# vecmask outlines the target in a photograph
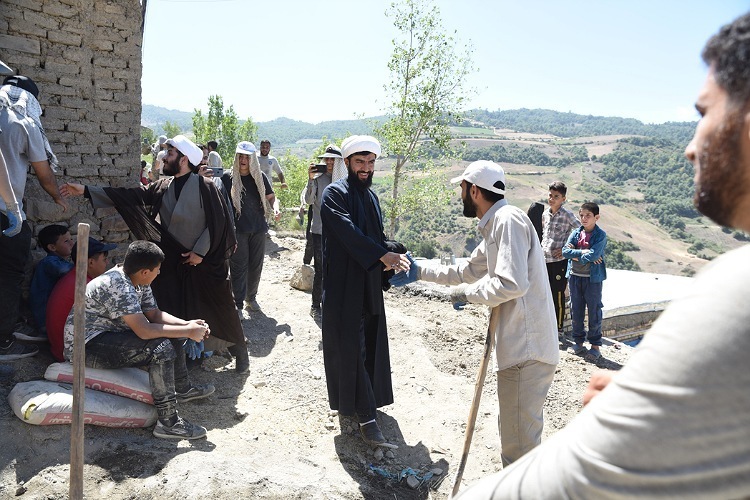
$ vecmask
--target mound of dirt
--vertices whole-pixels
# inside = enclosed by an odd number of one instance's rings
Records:
[[[289,280],[301,264],[305,241],[286,234],[269,239],[258,301],[263,309],[243,323],[251,359],[250,374],[237,375],[232,360],[218,353],[190,373],[194,382],[215,384],[217,391],[212,397],[180,405],[181,415],[208,428],[207,440],[170,442],[154,438],[150,429],[113,429],[90,426],[85,427],[84,493],[87,498],[134,499],[250,498],[377,499],[448,498],[463,446],[464,433],[489,318],[485,307],[469,305],[462,313],[453,310],[442,287],[417,286],[385,292],[395,403],[378,414],[383,432],[398,450],[370,449],[354,432],[353,423],[329,410],[327,403],[320,328],[309,315],[310,295],[290,287]],[[21,422],[8,406],[7,395],[16,382],[41,378],[52,358],[45,352],[35,357],[0,366],[0,433],[4,440],[0,455],[0,498],[62,499],[68,496],[70,426],[37,427]],[[563,353],[545,408],[545,438],[564,426],[580,410],[582,393],[595,366],[567,352]],[[491,369],[486,381],[471,450],[464,475],[464,485],[501,469],[497,423],[496,379]],[[605,345],[599,366],[616,369],[626,362],[631,350],[628,346]]]

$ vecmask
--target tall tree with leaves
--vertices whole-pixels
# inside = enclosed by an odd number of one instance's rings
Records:
[[[165,136],[166,135],[169,139],[177,135],[181,134],[182,132],[178,124],[166,121],[163,127]]]
[[[384,140],[387,153],[395,158],[390,199],[385,202],[389,226],[389,237],[394,237],[400,216],[410,210],[429,208],[429,204],[445,198],[439,194],[441,189],[432,172],[433,166],[422,152],[424,140],[432,142],[432,146],[446,153],[450,152],[450,122],[461,122],[462,108],[472,91],[466,87],[466,77],[475,70],[471,58],[472,47],[469,43],[459,50],[454,34],[448,34],[442,24],[439,10],[432,0],[402,0],[398,3],[392,3],[386,14],[393,19],[399,34],[393,41],[394,48],[389,64],[391,79],[385,86],[391,102],[386,111],[390,119],[375,131]],[[404,182],[408,170],[421,171],[421,175],[412,176],[411,183]],[[406,196],[408,190],[416,191]],[[400,192],[403,187],[405,196]]]
[[[193,130],[195,142],[204,144],[211,140],[215,140],[219,143],[217,150],[225,165],[232,164],[237,143],[241,141],[255,141],[257,134],[257,126],[250,117],[242,123],[231,104],[225,111],[222,96],[215,95],[208,98],[208,114],[204,116],[200,110],[195,109],[193,117]]]

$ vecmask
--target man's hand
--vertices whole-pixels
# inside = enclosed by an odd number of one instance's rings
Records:
[[[68,182],[60,186],[60,192],[63,197],[79,196],[83,196],[85,188],[84,184],[80,184]]]
[[[395,274],[388,280],[392,285],[398,287],[417,281],[420,273],[418,266],[409,253],[405,255],[410,263],[408,270],[399,272]]]
[[[286,189],[288,188],[288,184],[284,182],[281,183],[281,187],[282,189]]]
[[[204,258],[193,252],[192,251],[180,254],[186,259],[182,262],[187,265],[196,266],[203,262],[203,259]]]
[[[583,405],[585,406],[605,388],[611,381],[613,375],[613,371],[601,370],[593,374],[583,395]]]
[[[385,266],[384,270],[388,271],[392,269],[396,272],[405,271],[409,269],[411,263],[407,258],[405,254],[401,254],[393,252],[388,252],[379,259]]]
[[[214,173],[212,169],[210,169],[205,165],[201,165],[198,170],[198,174],[205,177],[210,178],[214,177]]]
[[[551,253],[554,259],[561,260],[563,259],[562,252],[562,247],[560,248],[556,248],[552,249]]]
[[[315,174],[317,173],[315,170],[315,165],[314,163],[310,163],[309,165],[308,172],[309,179],[311,180],[315,178]]]
[[[459,311],[463,310],[466,304],[468,304],[468,300],[465,292],[468,284],[461,284],[451,289],[450,295],[450,299],[455,310]]]
[[[22,225],[23,221],[19,206],[16,202],[15,204],[6,206],[6,215],[9,220],[9,226],[7,229],[3,230],[3,234],[8,237],[13,237],[20,233],[22,229]]]

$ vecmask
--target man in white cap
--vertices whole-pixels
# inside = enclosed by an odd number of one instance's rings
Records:
[[[320,212],[322,224],[323,246],[323,279],[322,324],[323,351],[330,408],[345,416],[356,416],[363,439],[370,445],[383,445],[386,441],[376,421],[377,408],[393,403],[393,396],[385,311],[383,299],[383,271],[407,269],[410,262],[404,256],[387,250],[378,198],[370,188],[376,159],[382,150],[378,141],[371,136],[351,136],[343,141],[341,148],[348,176],[329,185],[323,192]]]
[[[268,178],[260,169],[255,147],[251,142],[242,141],[237,144],[232,171],[223,174],[221,181],[225,190],[229,195],[234,213],[234,222],[238,245],[230,260],[231,278],[235,305],[240,319],[249,319],[249,312],[256,312],[261,310],[256,298],[264,262],[266,234],[268,230],[267,218],[271,213],[277,221],[280,217],[279,204]]]
[[[683,295],[671,302],[637,347],[626,366],[616,372],[595,373],[584,396],[585,408],[564,428],[512,466],[477,483],[459,498],[469,499],[555,498],[607,499],[677,498],[734,499],[750,497],[750,310],[747,306],[747,285],[750,280],[750,246],[745,245],[717,257],[698,274]],[[694,204],[701,213],[724,226],[750,232],[750,41],[750,13],[721,28],[705,45],[702,56],[709,70],[694,106],[701,118],[684,154],[695,168]]]
[[[167,147],[163,170],[166,176],[148,185],[131,188],[103,188],[71,183],[64,184],[60,190],[66,196],[84,196],[91,199],[94,208],[115,207],[137,238],[156,242],[165,254],[159,277],[154,280],[152,288],[161,309],[177,317],[204,320],[210,325],[213,334],[206,344],[206,350],[210,351],[230,345],[229,351],[236,357],[236,370],[242,374],[249,370],[249,359],[243,330],[234,308],[229,273],[228,259],[236,243],[231,212],[218,188],[211,179],[192,173],[203,157],[202,150],[184,136],[178,135],[166,141]]]
[[[323,227],[320,213],[323,191],[330,183],[345,177],[347,172],[340,148],[333,144],[328,144],[323,155],[317,156],[324,161],[325,171],[321,172],[316,164],[310,164],[308,171],[309,180],[303,193],[305,204],[311,206],[309,233],[308,237],[311,241],[314,272],[312,295],[311,316],[317,321],[321,321],[322,283],[322,233]]]
[[[451,299],[456,309],[462,309],[467,302],[485,305],[496,309],[491,312],[499,318],[495,331],[499,411],[498,422],[501,440],[501,455],[503,466],[507,466],[541,443],[543,424],[543,405],[559,359],[556,321],[548,283],[544,255],[534,226],[522,210],[508,204],[504,195],[506,190],[505,175],[501,165],[483,160],[470,163],[461,176],[452,179],[453,183],[460,182],[464,216],[479,218],[478,229],[484,238],[465,263],[447,266],[423,267],[413,261],[408,272],[396,274],[391,280],[392,285],[400,286],[418,279],[449,285],[459,285],[451,290]]]

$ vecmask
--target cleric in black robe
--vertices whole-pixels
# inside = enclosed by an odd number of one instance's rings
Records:
[[[380,153],[380,146],[376,139],[368,136],[352,136],[342,142],[342,151],[349,173],[348,177],[331,184],[322,192],[321,219],[323,226],[323,281],[322,326],[324,362],[330,407],[345,416],[357,416],[362,436],[370,444],[383,444],[385,440],[376,422],[376,408],[393,403],[393,396],[385,312],[383,298],[383,270],[408,269],[409,263],[405,256],[387,251],[383,229],[382,216],[377,196],[370,188],[375,160]]]
[[[82,194],[91,200],[94,208],[114,206],[136,238],[155,242],[166,255],[159,274],[151,286],[159,308],[179,318],[205,320],[211,328],[211,336],[206,341],[206,350],[213,350],[230,345],[229,351],[236,357],[236,371],[243,373],[249,369],[249,359],[242,326],[236,312],[228,272],[228,259],[236,243],[231,213],[223,196],[213,181],[191,172],[192,159],[189,155],[202,155],[200,149],[182,135],[168,141],[179,153],[169,166],[165,160],[164,173],[175,177],[163,177],[149,185],[130,188],[97,187],[68,183],[60,189],[70,195]],[[197,240],[195,247],[188,248],[177,240]],[[202,249],[197,254],[193,252],[199,245]],[[198,221],[205,217],[205,225]]]

